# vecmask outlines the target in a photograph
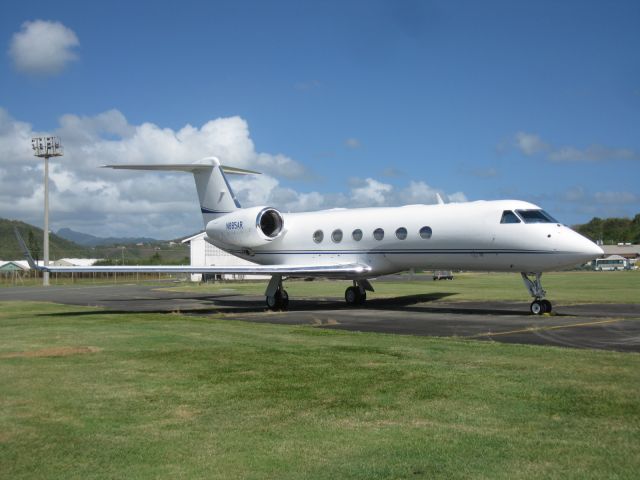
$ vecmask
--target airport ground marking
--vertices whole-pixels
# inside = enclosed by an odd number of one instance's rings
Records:
[[[603,320],[591,322],[585,322],[563,325],[542,326],[538,327],[531,327],[523,329],[513,330],[502,332],[489,332],[470,336],[465,338],[475,338],[486,337],[503,336],[522,333],[531,333],[541,331],[554,330],[566,328],[583,327],[597,325],[616,323],[628,320],[638,320],[638,318],[618,318],[614,319]]]

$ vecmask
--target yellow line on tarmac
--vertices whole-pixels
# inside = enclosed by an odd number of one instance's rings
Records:
[[[546,326],[525,328],[525,329],[514,330],[503,332],[490,332],[474,335],[466,338],[468,338],[501,336],[522,333],[530,333],[538,331],[553,330],[558,329],[589,326],[622,322],[620,321],[630,320],[626,318],[621,318],[617,319],[612,319],[599,321],[579,323],[563,325]]]

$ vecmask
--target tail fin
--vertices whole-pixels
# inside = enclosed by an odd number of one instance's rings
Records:
[[[102,167],[117,169],[142,170],[169,171],[176,171],[189,172],[193,174],[199,199],[200,206],[203,217],[204,227],[210,221],[222,215],[241,208],[241,207],[227,180],[225,173],[232,174],[259,174],[259,172],[221,165],[219,159],[215,157],[209,157],[191,164],[120,165],[106,165]]]

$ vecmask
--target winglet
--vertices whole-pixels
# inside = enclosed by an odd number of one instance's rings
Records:
[[[439,193],[436,192],[436,196],[437,204],[441,205],[445,204],[445,203]]]
[[[18,242],[23,252],[23,255],[27,261],[30,267],[35,270],[44,270],[44,267],[39,267],[33,258],[26,244],[17,227],[14,226],[14,232]]]

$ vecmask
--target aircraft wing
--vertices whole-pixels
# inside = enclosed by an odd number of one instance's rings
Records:
[[[55,273],[190,273],[235,274],[255,274],[270,275],[277,274],[287,276],[325,276],[350,277],[369,272],[371,267],[360,264],[301,265],[257,265],[235,266],[208,266],[152,265],[130,266],[131,265],[114,266],[31,266],[37,270]]]
[[[16,228],[15,234],[25,257],[32,269],[54,273],[190,273],[235,274],[251,274],[297,276],[323,276],[352,277],[367,273],[372,269],[367,265],[355,263],[346,263],[303,265],[253,265],[231,266],[182,266],[178,265],[104,266],[41,266],[37,265],[21,235]]]

